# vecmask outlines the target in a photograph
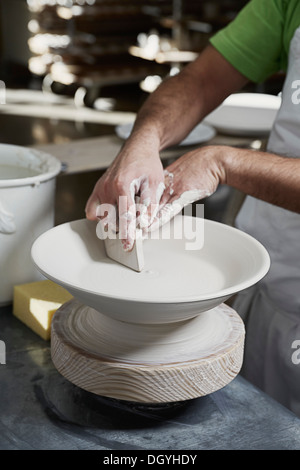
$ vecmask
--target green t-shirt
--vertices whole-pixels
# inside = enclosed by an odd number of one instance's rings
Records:
[[[235,19],[226,27],[215,34],[210,40],[211,44],[240,72],[253,82],[261,82],[274,73],[281,70],[286,71],[288,62],[289,46],[295,31],[300,25],[300,0],[251,0],[239,13]]]

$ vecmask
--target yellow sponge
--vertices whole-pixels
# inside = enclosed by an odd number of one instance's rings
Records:
[[[13,304],[13,315],[25,324],[41,337],[46,340],[50,340],[51,330],[51,324],[52,318],[56,310],[63,304],[72,298],[72,295],[66,290],[50,280],[44,280],[30,283],[17,285],[14,287]]]

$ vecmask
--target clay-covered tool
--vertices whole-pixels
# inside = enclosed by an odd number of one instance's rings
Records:
[[[109,258],[138,272],[142,271],[144,267],[144,263],[143,242],[141,230],[137,229],[136,232],[136,238],[133,247],[131,251],[125,251],[123,247],[121,239],[116,234],[116,238],[111,238],[107,237],[104,241],[106,253]]]

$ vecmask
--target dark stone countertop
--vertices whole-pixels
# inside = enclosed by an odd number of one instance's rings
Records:
[[[239,376],[224,388],[207,396],[181,403],[150,406],[120,401],[95,395],[78,388],[62,377],[53,366],[50,355],[50,343],[41,339],[12,315],[11,306],[0,308],[0,339],[6,343],[6,364],[0,364],[0,450],[106,450],[116,451],[161,450],[165,451],[196,450],[286,450],[300,449],[300,420],[294,415]]]

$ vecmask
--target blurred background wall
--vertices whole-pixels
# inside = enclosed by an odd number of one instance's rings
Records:
[[[146,73],[165,73],[170,65],[169,59],[161,58],[160,65],[154,58],[157,51],[167,52],[171,49],[198,52],[205,46],[210,35],[229,22],[246,2],[245,0],[194,1],[188,0],[152,0],[148,1],[110,0],[0,0],[2,54],[1,55],[1,73],[9,82],[24,83],[31,78],[43,78],[48,74],[57,82],[81,84],[84,76],[95,82],[102,76],[120,82],[123,74],[123,82],[134,80],[134,73],[138,81]],[[139,46],[139,51],[129,52],[130,46]],[[183,64],[190,59],[180,57],[178,63]]]
[[[132,121],[141,104],[165,77],[176,73],[196,56],[206,45],[211,35],[231,21],[248,0],[26,0],[0,0],[0,79],[6,84],[6,105],[0,105],[0,142],[28,146],[34,145],[63,144],[77,140],[105,136],[116,138],[115,126]],[[85,155],[81,154],[83,172],[79,174],[62,174],[57,181],[57,223],[82,217],[86,201],[94,184],[102,173],[96,169],[90,171],[85,165]],[[248,84],[247,91],[277,93],[282,89],[283,74],[277,74],[261,85]],[[222,188],[211,201],[215,201],[213,208],[208,214],[213,218],[221,218],[228,195],[228,188]]]

